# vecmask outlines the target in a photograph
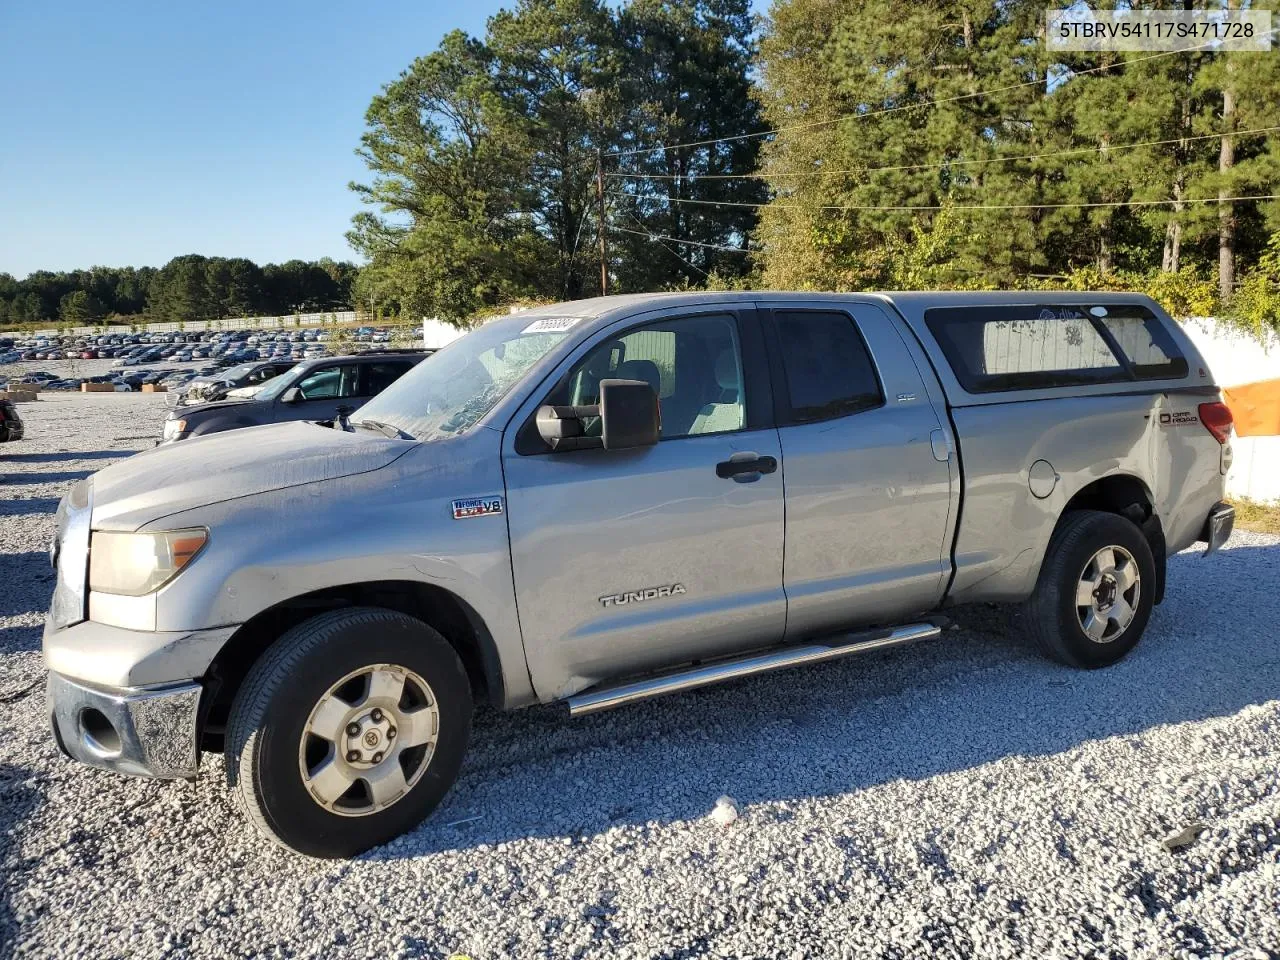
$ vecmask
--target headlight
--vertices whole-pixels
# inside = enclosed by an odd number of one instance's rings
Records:
[[[173,577],[190,562],[207,541],[207,531],[203,529],[187,529],[153,534],[95,531],[92,536],[89,567],[89,585],[91,591],[130,596],[140,596],[153,592]]]
[[[175,439],[186,432],[186,423],[185,419],[168,419],[164,422],[163,433],[163,440],[169,440]]]
[[[50,559],[57,572],[56,585],[50,609],[50,617],[55,628],[62,628],[85,620],[85,595],[87,556],[89,547],[92,494],[91,481],[85,480],[74,485],[60,503],[57,510],[55,539],[50,551]]]

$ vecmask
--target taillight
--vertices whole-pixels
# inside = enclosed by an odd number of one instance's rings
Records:
[[[1229,443],[1233,422],[1233,418],[1229,408],[1224,402],[1217,401],[1208,403],[1203,403],[1198,406],[1199,417],[1204,426],[1221,445]]]

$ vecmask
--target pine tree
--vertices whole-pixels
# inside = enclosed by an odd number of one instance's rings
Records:
[[[619,157],[608,165],[611,192],[626,195],[611,198],[616,226],[632,231],[616,233],[619,278],[624,288],[644,290],[673,286],[700,286],[711,273],[725,279],[743,275],[750,263],[742,254],[716,249],[719,245],[744,248],[758,220],[753,206],[767,199],[766,184],[754,178],[763,126],[758,104],[751,96],[750,68],[756,49],[748,0],[636,0],[620,13],[620,29],[625,47],[622,95],[627,107]],[[695,243],[654,243],[639,234],[670,237]],[[724,142],[659,149],[678,144],[692,144],[727,137]]]

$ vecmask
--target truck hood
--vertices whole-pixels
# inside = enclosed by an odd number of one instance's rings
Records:
[[[384,438],[367,430],[347,432],[300,421],[234,430],[158,447],[138,454],[93,474],[93,528],[129,532],[168,515],[202,506],[294,486],[373,471],[389,465],[413,447],[412,443]]]

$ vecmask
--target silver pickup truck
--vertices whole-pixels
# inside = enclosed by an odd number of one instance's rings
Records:
[[[838,295],[769,293],[622,296],[558,305],[492,320],[429,358],[337,427],[302,422],[256,427],[144,452],[76,484],[61,503],[52,555],[58,578],[44,638],[50,716],[58,745],[81,762],[146,777],[194,778],[201,750],[222,751],[230,785],[246,813],[268,837],[312,856],[347,856],[410,829],[440,802],[463,763],[474,703],[483,699],[504,709],[560,700],[575,715],[767,670],[876,650],[938,635],[946,606],[977,601],[1027,603],[1026,629],[1046,654],[1073,667],[1101,668],[1132,650],[1164,590],[1166,556],[1203,540],[1212,552],[1231,534],[1233,511],[1220,501],[1231,457],[1232,419],[1203,360],[1179,327],[1149,298],[1124,294],[932,293]]]

